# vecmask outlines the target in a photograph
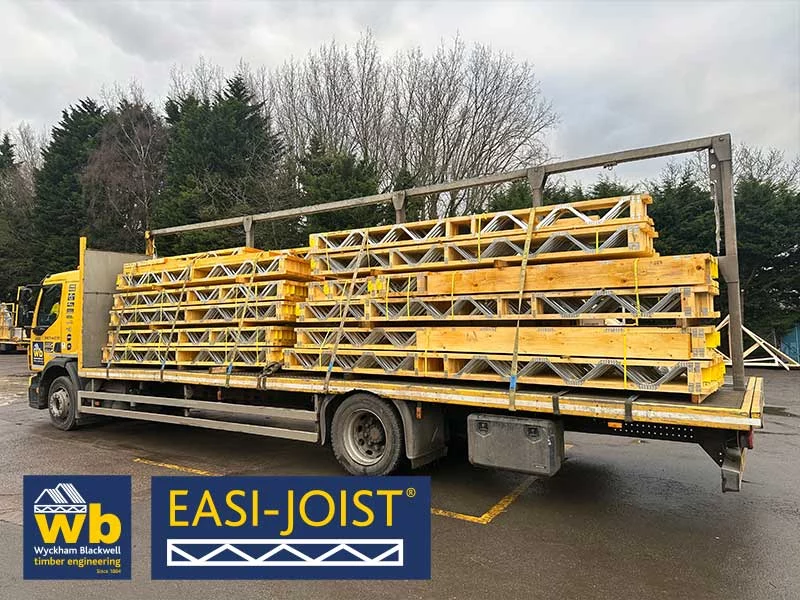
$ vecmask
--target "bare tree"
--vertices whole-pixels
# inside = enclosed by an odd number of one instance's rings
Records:
[[[390,188],[400,172],[406,172],[417,185],[476,175],[543,161],[547,154],[542,135],[556,124],[557,118],[549,102],[544,99],[531,65],[480,44],[468,48],[459,37],[448,45],[443,43],[432,56],[425,56],[419,48],[384,59],[371,34],[367,33],[351,48],[331,42],[311,53],[302,61],[289,60],[272,73],[270,105],[278,129],[283,132],[291,148],[300,155],[313,135],[322,140],[327,147],[352,153],[376,165],[384,188]],[[488,192],[482,191],[429,199],[425,212],[430,216],[483,207]]]
[[[175,65],[171,68],[170,75],[171,80],[169,94],[170,98],[179,98],[192,95],[201,100],[209,100],[224,87],[225,80],[224,71],[222,67],[201,56],[191,70],[187,72],[182,66]]]
[[[112,244],[127,248],[137,248],[141,243],[143,231],[149,229],[153,203],[163,183],[167,137],[163,122],[151,105],[142,103],[135,95],[122,98],[116,110],[112,111],[102,132],[99,145],[92,154],[82,179],[82,183],[89,199],[89,209],[97,236],[102,237],[109,224],[121,229],[121,237]]]
[[[28,122],[21,122],[12,136],[15,145],[15,149],[18,165],[17,171],[21,179],[22,184],[26,187],[27,193],[23,196],[32,202],[34,195],[34,174],[41,168],[43,160],[42,153],[47,144],[49,135],[44,131],[36,131]]]
[[[367,32],[351,47],[331,40],[299,60],[292,58],[270,72],[264,67],[254,70],[242,60],[237,68],[292,154],[301,158],[313,137],[332,150],[351,153],[375,166],[383,189],[392,189],[400,179],[404,184],[425,185],[544,162],[547,157],[544,134],[557,124],[557,115],[543,95],[531,64],[481,44],[468,46],[459,38],[441,45],[429,56],[418,48],[384,57],[371,33]],[[172,98],[191,93],[203,100],[220,88],[225,77],[221,68],[203,59],[190,71],[173,68]],[[484,208],[493,190],[478,189],[426,199],[421,217],[433,217]]]

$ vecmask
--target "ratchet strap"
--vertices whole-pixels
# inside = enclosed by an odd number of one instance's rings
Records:
[[[515,332],[513,353],[509,381],[509,410],[513,411],[516,410],[515,404],[517,384],[519,349],[522,304],[526,280],[526,269],[530,252],[536,211],[535,207],[531,206],[528,219],[526,237],[523,252],[519,280],[519,288],[517,302],[517,318]]]

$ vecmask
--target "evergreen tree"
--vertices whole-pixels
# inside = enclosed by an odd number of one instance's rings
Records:
[[[609,198],[629,195],[635,193],[635,186],[624,183],[615,178],[602,173],[596,182],[591,186],[585,194],[585,198],[576,198],[574,200],[596,198]]]
[[[7,132],[0,142],[0,247],[3,251],[0,255],[0,301],[14,301],[16,287],[20,281],[27,281],[31,263],[31,253],[29,249],[30,189],[25,185],[17,164],[13,144]]]
[[[16,162],[15,159],[14,145],[11,141],[9,133],[5,133],[0,144],[0,170],[8,169],[14,166]]]
[[[745,312],[745,324],[768,339],[773,339],[773,332],[778,338],[800,321],[800,212],[800,184],[780,183],[746,176],[737,182],[735,189],[740,276]]]
[[[690,164],[681,165],[671,164],[663,172],[659,181],[647,184],[654,201],[648,209],[649,216],[654,220],[659,236],[655,241],[655,248],[660,253],[666,255],[708,252],[716,254],[715,225],[712,200],[709,192],[701,187],[696,179],[694,171]]]
[[[192,95],[168,100],[166,107],[167,122],[170,126],[170,140],[167,152],[167,175],[165,188],[154,217],[155,227],[190,223],[284,208],[291,203],[291,188],[276,189],[275,181],[279,176],[284,149],[279,137],[272,129],[270,120],[261,103],[256,102],[242,76],[236,76],[228,81],[224,89],[211,100],[201,100]],[[188,252],[243,244],[241,231],[216,230],[182,236],[178,239],[166,240],[162,248],[174,252]],[[274,195],[270,199],[266,195],[268,191]]]
[[[80,176],[96,143],[105,120],[104,110],[91,99],[87,98],[63,111],[61,121],[53,128],[51,141],[43,153],[43,167],[35,176],[36,196],[32,220],[33,244],[36,250],[36,258],[33,276],[40,277],[46,274],[76,268],[78,255],[78,237],[85,232],[88,218],[87,207],[82,191]]]
[[[367,162],[359,160],[351,154],[326,149],[318,138],[313,138],[302,162],[298,178],[302,187],[304,204],[312,205],[377,194],[378,176],[373,166]],[[394,222],[393,214],[390,221],[373,206],[365,206],[339,212],[310,215],[307,219],[308,233],[366,227],[388,222]]]

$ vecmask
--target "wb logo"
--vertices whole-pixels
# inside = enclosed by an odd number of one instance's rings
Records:
[[[31,348],[32,364],[37,365],[44,365],[44,351],[43,346],[41,342],[34,342]]]
[[[24,475],[23,480],[23,578],[28,579],[131,579],[131,476],[109,475]]]
[[[82,530],[88,519],[88,539],[90,543],[114,544],[120,539],[122,529],[120,519],[114,514],[103,514],[101,503],[87,503],[74,484],[62,482],[52,488],[45,488],[36,499],[34,505],[34,517],[43,541],[49,544],[56,543],[60,535],[65,543],[76,544],[79,538]]]

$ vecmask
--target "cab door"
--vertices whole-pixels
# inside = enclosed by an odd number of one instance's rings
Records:
[[[63,282],[56,282],[43,285],[39,297],[32,328],[30,352],[30,366],[33,371],[40,371],[49,360],[62,353],[63,327],[64,318],[62,317],[63,309],[66,305],[66,290]]]

